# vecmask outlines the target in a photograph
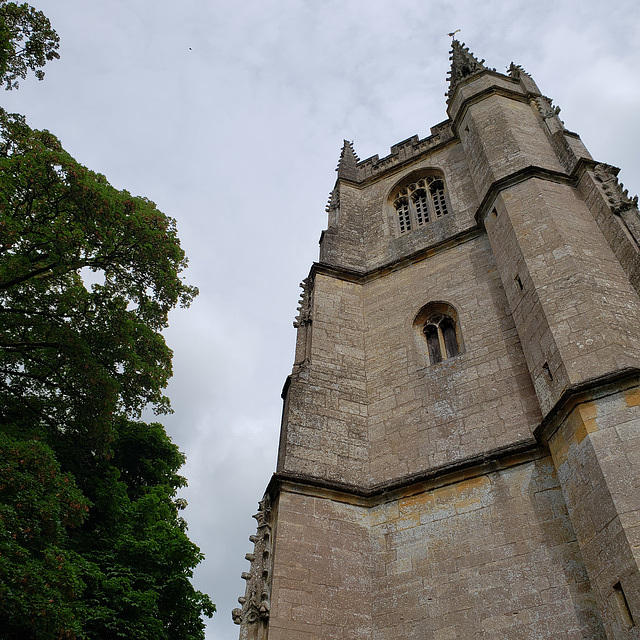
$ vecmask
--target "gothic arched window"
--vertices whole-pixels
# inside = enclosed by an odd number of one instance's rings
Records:
[[[447,205],[445,197],[444,181],[439,179],[440,180],[435,180],[430,184],[429,189],[433,202],[435,213],[435,217],[439,218],[448,213]]]
[[[424,306],[416,317],[413,324],[418,342],[424,346],[426,340],[426,354],[431,365],[437,364],[445,360],[456,356],[463,352],[461,335],[455,309],[450,305],[443,302],[434,302]]]
[[[392,200],[396,213],[398,227],[400,234],[406,233],[413,228],[420,227],[449,213],[444,178],[432,175],[417,179],[398,189],[393,196]]]
[[[413,202],[416,215],[416,220],[419,227],[429,221],[429,211],[428,198],[426,190],[421,188],[416,190],[413,195]]]

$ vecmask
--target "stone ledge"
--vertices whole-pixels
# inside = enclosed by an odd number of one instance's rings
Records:
[[[640,368],[631,367],[600,376],[566,388],[558,401],[551,410],[543,419],[534,432],[535,437],[541,441],[547,442],[567,417],[578,405],[612,395],[631,388],[640,386]]]
[[[415,474],[367,487],[300,474],[281,472],[274,473],[265,491],[275,500],[281,490],[296,492],[369,507],[402,497],[412,495],[436,488],[530,462],[549,455],[547,449],[532,438],[514,444]]]

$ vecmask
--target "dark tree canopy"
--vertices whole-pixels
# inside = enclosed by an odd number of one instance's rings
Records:
[[[177,304],[188,306],[197,290],[184,284],[180,274],[187,264],[176,234],[175,222],[157,210],[152,202],[112,188],[103,176],[93,173],[75,161],[49,132],[31,130],[21,117],[0,111],[0,343],[0,414],[5,421],[61,434],[82,433],[88,440],[101,439],[115,412],[136,416],[150,402],[160,414],[170,409],[162,390],[171,374],[171,353],[159,331],[166,326],[168,311]]]
[[[161,333],[172,307],[189,305],[198,291],[183,281],[186,259],[177,236],[175,221],[161,213],[151,201],[113,188],[103,177],[77,163],[50,132],[32,130],[21,116],[0,110],[0,635],[7,640],[117,640],[203,640],[203,615],[211,616],[216,609],[207,596],[194,589],[189,579],[203,555],[186,535],[186,523],[178,513],[186,504],[176,493],[187,481],[177,473],[185,459],[160,424],[138,422],[143,410],[151,406],[158,415],[172,410],[163,392],[171,373],[171,353]],[[58,38],[45,17],[34,8],[0,0],[0,77],[9,89],[32,68],[41,79],[40,66],[57,55]]]
[[[0,0],[0,83],[4,84],[7,90],[18,88],[19,84],[18,80],[26,78],[28,71],[32,70],[39,81],[45,77],[42,68],[48,61],[59,58],[57,51],[59,44],[59,37],[44,14],[25,3],[19,4],[5,0]]]
[[[167,324],[168,311],[178,304],[188,306],[198,291],[184,283],[181,273],[187,263],[172,219],[159,212],[151,201],[112,188],[103,177],[78,164],[49,132],[30,130],[22,117],[0,111],[0,398],[1,454],[6,458],[0,479],[0,528],[10,535],[0,558],[0,624],[17,638],[122,638],[182,640],[203,638],[201,614],[212,615],[214,608],[207,596],[194,590],[188,578],[203,556],[188,539],[175,493],[186,481],[176,473],[185,460],[160,425],[133,421],[148,404],[160,414],[171,410],[162,392],[171,373],[171,353],[160,332]]]

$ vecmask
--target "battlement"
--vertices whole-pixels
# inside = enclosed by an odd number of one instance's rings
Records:
[[[382,158],[377,154],[359,162],[356,167],[357,182],[361,182],[373,176],[379,175],[388,169],[397,166],[426,152],[440,145],[445,144],[455,139],[450,120],[446,120],[430,128],[430,136],[421,139],[416,135],[399,142],[390,147],[390,154]]]

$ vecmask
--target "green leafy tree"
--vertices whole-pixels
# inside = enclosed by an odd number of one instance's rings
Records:
[[[5,400],[0,412],[7,423],[19,424],[21,429],[39,429],[68,440],[82,434],[91,450],[102,445],[114,414],[137,414],[150,403],[160,413],[169,411],[168,399],[161,393],[171,374],[171,353],[159,331],[167,325],[167,314],[177,303],[187,307],[197,291],[183,282],[180,274],[187,264],[176,234],[175,222],[157,210],[152,202],[112,188],[103,176],[93,173],[75,161],[50,132],[30,130],[22,117],[0,111],[0,348],[0,396]],[[99,280],[88,287],[88,279]]]
[[[49,132],[30,130],[22,117],[0,111],[0,422],[4,434],[22,448],[47,447],[76,496],[80,516],[69,518],[65,494],[54,491],[56,537],[42,526],[34,535],[42,551],[23,563],[34,596],[18,582],[0,603],[0,623],[19,620],[15,638],[47,638],[53,625],[59,637],[194,640],[204,637],[201,614],[212,615],[214,608],[207,596],[193,589],[189,579],[202,557],[198,548],[187,538],[185,522],[178,515],[177,489],[186,481],[176,473],[185,460],[159,424],[146,425],[132,420],[149,404],[160,414],[171,410],[163,391],[171,372],[171,354],[160,332],[167,324],[168,311],[178,304],[188,306],[198,291],[184,283],[181,273],[187,263],[172,220],[157,210],[152,202],[112,188],[103,177],[78,164]],[[59,557],[65,559],[69,578],[62,585],[49,578],[45,589],[35,577],[47,575]],[[23,502],[36,520],[43,511],[39,494],[25,494]],[[41,596],[59,588],[48,609],[39,608]],[[6,519],[16,531],[17,506]],[[9,480],[4,484],[19,497],[22,490]],[[16,610],[30,613],[16,618]],[[25,474],[38,476],[35,468]]]
[[[57,51],[59,44],[58,34],[53,30],[49,21],[44,14],[25,3],[20,4],[0,0],[0,83],[4,84],[7,90],[18,88],[19,84],[18,79],[25,79],[30,69],[40,81],[45,77],[42,68],[48,61],[59,58]]]
[[[6,640],[83,640],[129,638],[140,640],[201,640],[204,636],[202,615],[211,616],[216,609],[207,596],[194,589],[189,579],[203,555],[188,538],[177,491],[187,483],[177,472],[185,460],[159,423],[145,424],[137,420],[148,405],[161,415],[171,410],[163,391],[171,374],[171,353],[162,336],[171,308],[189,305],[198,291],[184,282],[182,273],[187,263],[172,221],[147,200],[113,188],[103,177],[77,163],[50,132],[32,130],[21,116],[0,111],[0,630]],[[32,7],[0,0],[0,80],[12,89],[30,68],[41,79],[41,65],[57,56],[58,39],[46,18]]]
[[[89,638],[146,638],[158,640],[175,640],[203,638],[204,626],[200,614],[213,615],[214,607],[206,596],[194,590],[189,580],[193,569],[203,559],[200,551],[187,537],[186,524],[179,514],[184,502],[175,498],[176,490],[185,485],[185,479],[176,473],[185,459],[166,435],[163,426],[157,423],[147,424],[121,419],[116,424],[112,459],[102,459],[87,483],[87,491],[94,504],[84,525],[73,530],[74,548],[92,563],[92,572],[84,577],[88,584],[84,630]]]
[[[78,618],[77,596],[85,589],[81,576],[89,565],[76,553],[68,548],[67,531],[81,524],[88,512],[88,502],[69,475],[62,472],[53,452],[48,446],[35,440],[27,441],[17,440],[0,432],[0,614],[1,636],[7,640],[24,640],[44,638],[74,638],[81,628]]]

